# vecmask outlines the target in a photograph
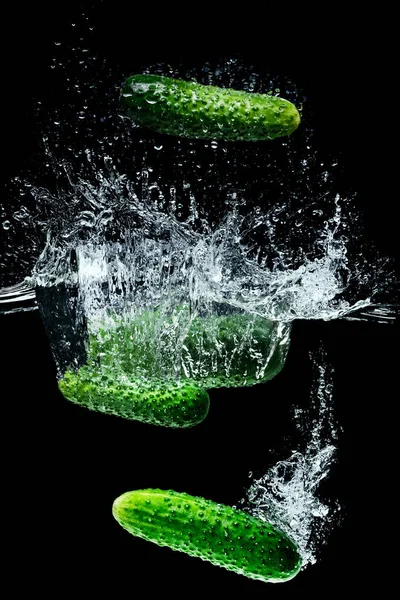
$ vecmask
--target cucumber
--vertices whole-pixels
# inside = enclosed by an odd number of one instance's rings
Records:
[[[246,91],[201,84],[195,82],[155,75],[137,74],[127,78],[121,89],[121,102],[127,113],[137,125],[149,128],[161,133],[192,138],[234,141],[261,141],[289,135],[299,127],[300,116],[296,107],[290,101],[269,94],[251,93]]]
[[[250,386],[270,380],[280,372],[285,363],[289,345],[289,329],[284,325],[279,325],[260,316],[247,314],[232,314],[204,317],[196,317],[192,322],[184,342],[184,350],[182,354],[182,361],[185,365],[185,371],[189,376],[198,381],[207,389],[223,387],[235,387]]]
[[[142,312],[126,319],[115,317],[110,324],[101,328],[97,335],[90,335],[89,348],[90,354],[95,364],[98,356],[102,366],[123,372],[126,377],[169,379],[177,378],[181,381],[189,381],[206,389],[222,387],[234,387],[249,386],[272,379],[284,366],[289,344],[289,327],[275,323],[257,315],[242,314],[191,316],[189,306],[177,306],[170,315],[162,314],[159,310]]]
[[[203,421],[209,410],[209,397],[206,390],[214,388],[250,386],[271,379],[281,370],[285,362],[289,340],[289,329],[278,330],[276,324],[255,315],[239,314],[199,317],[191,317],[189,307],[179,306],[168,317],[158,310],[141,312],[124,318],[113,316],[95,333],[90,333],[87,348],[87,363],[78,370],[71,369],[65,372],[58,385],[60,390],[67,399],[87,408],[133,420],[169,427],[191,427]]]
[[[113,515],[120,525],[130,533],[151,542],[188,554],[250,578],[275,583],[291,579],[299,572],[302,562],[296,546],[287,535],[271,525],[240,510],[199,497],[173,491],[165,491],[158,489],[143,489],[125,493],[114,501],[112,510]]]
[[[149,424],[174,428],[187,428],[198,424],[204,420],[208,413],[210,403],[208,393],[202,388],[191,383],[171,381],[167,383],[161,380],[129,379],[111,369],[99,369],[93,365],[86,365],[77,371],[67,371],[58,383],[59,388],[65,398],[89,409]]]

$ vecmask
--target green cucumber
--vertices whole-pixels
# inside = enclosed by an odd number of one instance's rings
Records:
[[[296,107],[288,100],[268,94],[252,93],[246,91],[201,84],[195,82],[155,75],[137,74],[128,78],[123,85],[121,91],[121,102],[127,113],[138,125],[146,127],[161,133],[192,138],[234,141],[261,141],[289,135],[299,127],[300,116]]]
[[[189,306],[178,306],[168,315],[162,314],[159,310],[142,312],[126,318],[114,317],[112,321],[90,336],[89,345],[90,356],[94,364],[123,372],[125,377],[187,381],[206,389],[249,386],[272,379],[284,366],[289,344],[289,328],[282,324],[277,324],[262,317],[243,313],[226,315],[191,316]]]
[[[213,388],[251,386],[271,379],[281,370],[285,362],[289,341],[289,329],[255,315],[239,314],[215,316],[191,316],[189,308],[181,305],[168,315],[162,314],[160,310],[146,311],[123,317],[110,317],[99,329],[89,334],[86,364],[77,370],[70,368],[59,381],[59,389],[67,399],[93,410],[166,427],[191,427],[203,421],[209,411],[209,397],[206,390]]]
[[[298,573],[302,565],[302,561],[295,544],[287,535],[271,525],[240,510],[199,497],[173,491],[165,491],[157,489],[145,489],[125,493],[115,500],[112,509],[113,515],[120,525],[130,533],[146,540],[202,559],[229,570],[253,579],[275,583],[291,579]]]
[[[285,363],[289,345],[289,328],[283,324],[277,324],[260,316],[242,313],[194,318],[184,341],[184,351],[182,355],[182,361],[187,365],[186,370],[194,380],[199,381],[207,389],[223,387],[235,387],[250,386],[263,382],[269,381],[281,371]],[[197,369],[194,365],[201,365]]]
[[[204,420],[209,410],[209,395],[204,389],[189,382],[165,382],[161,380],[129,379],[111,369],[98,369],[93,363],[90,367],[86,365],[77,371],[67,371],[62,379],[58,382],[59,388],[65,398],[89,409],[149,424],[174,428],[187,428],[198,424]]]

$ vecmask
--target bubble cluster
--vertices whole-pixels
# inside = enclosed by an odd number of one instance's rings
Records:
[[[302,445],[294,450],[288,458],[278,462],[261,477],[252,477],[252,482],[238,506],[264,521],[278,525],[284,531],[294,540],[302,557],[304,568],[315,563],[320,549],[327,542],[330,533],[340,520],[340,505],[332,499],[326,503],[319,498],[321,482],[329,476],[330,470],[336,459],[338,428],[333,415],[333,371],[327,362],[325,353],[321,350],[311,356],[314,377],[309,409],[294,408],[294,422],[301,433]]]

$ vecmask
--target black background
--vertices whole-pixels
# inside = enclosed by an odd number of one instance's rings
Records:
[[[58,596],[67,587],[94,597],[100,590],[113,599],[121,592],[151,596],[164,591],[188,598],[195,593],[228,597],[236,592],[246,597],[291,597],[300,592],[313,597],[327,591],[360,591],[382,586],[392,571],[389,543],[397,516],[392,505],[396,480],[395,419],[397,412],[398,325],[339,321],[326,323],[298,321],[294,324],[290,351],[284,370],[272,381],[253,392],[211,392],[211,412],[204,423],[189,431],[168,431],[87,411],[64,400],[56,387],[55,368],[39,312],[1,316],[2,492],[3,555],[7,556],[5,573],[16,593],[23,588]],[[349,182],[356,191],[365,217],[365,234],[383,253],[398,257],[396,165],[397,115],[390,14],[356,13],[350,5],[315,8],[309,2],[300,6],[277,2],[263,3],[263,11],[245,6],[236,13],[224,8],[220,17],[204,5],[161,14],[155,4],[128,9],[118,2],[99,2],[95,11],[88,2],[49,7],[40,2],[31,7],[10,7],[2,23],[3,182],[15,175],[37,146],[33,99],[44,90],[60,99],[49,83],[48,66],[55,38],[67,36],[72,19],[86,8],[95,22],[94,48],[111,62],[121,55],[142,62],[185,60],[189,64],[237,54],[257,64],[265,62],[295,79],[306,92],[314,111],[315,129],[322,145],[340,152]],[[277,586],[260,583],[129,536],[113,519],[110,508],[115,497],[128,490],[149,487],[171,488],[235,505],[248,483],[249,470],[264,472],[275,459],[286,457],[285,439],[294,435],[290,407],[295,403],[306,407],[311,381],[308,352],[323,343],[334,369],[336,415],[343,432],[339,441],[339,460],[321,491],[328,498],[337,498],[343,507],[343,524],[334,531],[317,564],[298,575],[293,581]]]

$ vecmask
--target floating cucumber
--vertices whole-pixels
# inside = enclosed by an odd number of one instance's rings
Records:
[[[154,75],[139,75],[130,76],[122,86],[121,93],[122,103],[127,113],[138,125],[150,128],[158,132],[191,138],[210,139],[233,141],[261,141],[289,135],[299,127],[300,116],[296,107],[290,101],[269,94],[251,93],[246,91],[201,84],[195,82]]]
[[[161,380],[129,379],[110,369],[98,369],[94,366],[85,366],[77,372],[71,371],[66,372],[58,384],[60,390],[68,400],[90,409],[150,424],[174,428],[184,428],[193,426],[204,420],[209,410],[209,395],[204,389],[195,385],[191,382],[185,382],[179,383],[171,381],[167,383]]]
[[[113,506],[113,514],[118,523],[130,533],[162,546],[167,546],[174,550],[181,551],[250,578],[275,583],[293,578],[300,570],[302,561],[295,545],[288,536],[273,526],[242,511],[206,499],[172,491],[165,491],[157,489],[145,489],[125,493],[115,500]]]

